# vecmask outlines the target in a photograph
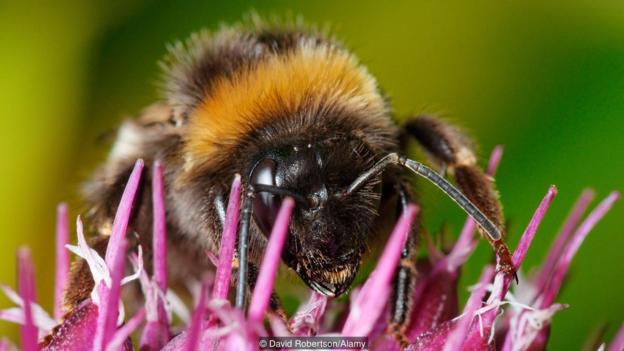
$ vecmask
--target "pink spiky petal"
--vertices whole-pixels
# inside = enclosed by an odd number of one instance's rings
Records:
[[[433,329],[419,335],[417,339],[408,346],[407,350],[412,351],[439,351],[443,349],[447,341],[449,335],[454,331],[458,321],[453,320],[449,320],[437,326]],[[487,348],[482,350],[488,350]]]
[[[17,256],[18,262],[18,291],[23,303],[24,323],[20,329],[22,347],[24,351],[36,351],[38,348],[37,344],[38,336],[38,330],[34,323],[33,310],[32,304],[36,302],[35,290],[34,270],[29,249],[25,247],[18,248]]]
[[[146,324],[142,332],[139,345],[141,350],[159,350],[170,340],[169,327],[170,319],[164,305],[165,295],[160,290],[155,281],[148,278],[145,271],[141,270],[139,274],[139,279],[141,287],[145,300]],[[130,260],[137,271],[140,263],[137,255],[131,253]]]
[[[231,278],[234,252],[237,236],[238,221],[240,209],[241,175],[236,174],[233,181],[230,191],[226,213],[224,226],[221,238],[221,243],[218,260],[209,252],[210,258],[217,267],[212,295],[213,299],[218,300],[227,301]],[[219,341],[218,338],[209,338],[202,340],[202,347],[206,346],[214,350]],[[214,314],[205,322],[204,329],[212,328],[216,326],[216,320]]]
[[[450,272],[446,270],[439,270],[428,275],[418,288],[420,288],[418,301],[414,305],[411,312],[410,324],[405,334],[409,340],[414,340],[421,334],[436,327],[446,321],[451,319],[457,315],[458,311],[458,300],[457,289],[458,271]]]
[[[60,203],[57,208],[56,229],[56,258],[55,277],[54,300],[54,318],[56,321],[60,321],[63,315],[63,295],[67,285],[69,274],[70,261],[69,252],[65,247],[69,242],[68,208],[65,203]]]
[[[479,281],[479,285],[473,291],[469,300],[465,307],[463,315],[459,318],[448,320],[443,322],[432,329],[421,334],[416,338],[408,348],[408,350],[417,351],[438,351],[443,349],[447,346],[452,349],[471,350],[493,350],[492,345],[482,345],[479,347],[467,347],[465,340],[475,321],[478,309],[481,305],[483,297],[485,293],[488,282],[490,281],[494,271],[489,265],[484,270]]]
[[[534,310],[524,310],[511,317],[510,329],[506,332],[503,351],[511,350],[520,346],[526,349],[541,349],[545,348],[550,330],[550,322],[554,313],[568,306],[553,303],[557,295],[574,256],[585,238],[596,224],[609,210],[619,197],[619,193],[613,192],[594,209],[576,230],[568,243],[560,239],[561,235],[557,238],[557,243],[552,247],[559,252],[556,258],[551,260],[554,264],[551,275],[546,275],[542,278],[545,285],[535,285],[538,294],[537,299],[534,303]],[[572,223],[581,216],[583,204],[589,201],[586,194],[579,201],[572,212]],[[570,235],[564,232],[565,237]],[[569,226],[565,224],[564,228]]]
[[[115,260],[109,268],[111,272],[111,286],[107,287],[103,282],[95,289],[99,289],[101,299],[98,308],[98,315],[96,331],[94,338],[94,350],[99,351],[104,350],[112,338],[115,332],[117,324],[119,310],[121,287],[121,279],[122,281],[125,265],[125,255],[117,253],[113,256]],[[117,250],[125,254],[128,244],[124,237],[118,244]]]
[[[262,324],[252,323],[247,319],[244,318],[242,310],[220,300],[211,300],[208,305],[209,309],[224,328],[213,328],[212,330],[204,331],[204,339],[202,339],[201,350],[207,350],[254,350],[258,350],[258,336],[266,336],[267,334]],[[218,344],[214,346],[213,340],[218,340]],[[208,333],[208,338],[205,337]]]
[[[18,306],[0,310],[0,320],[3,320],[22,325],[24,324],[24,310],[23,308],[24,304],[23,300],[18,293],[14,291],[6,285],[0,284],[0,290],[9,300]],[[35,303],[31,302],[30,305],[34,325],[39,329],[40,333],[46,333],[53,329],[56,323],[47,313],[42,307]]]
[[[512,256],[512,261],[516,270],[517,270],[524,259],[538,228],[542,221],[552,201],[557,193],[557,189],[554,185],[549,188],[547,193],[535,212],[523,234],[521,237],[517,247]],[[505,281],[509,284],[513,278],[511,275],[506,275]]]
[[[557,263],[570,236],[578,224],[583,214],[593,199],[595,195],[594,191],[590,189],[585,189],[580,196],[574,205],[570,213],[566,219],[554,242],[549,250],[545,263],[541,266],[534,283],[534,284],[539,291],[544,288]]]
[[[288,327],[284,322],[281,317],[273,313],[269,313],[268,316],[269,324],[271,328],[272,335],[278,337],[288,337],[293,336]]]
[[[224,306],[227,307],[219,311],[215,311],[219,316],[219,318],[224,325],[234,326],[232,327],[229,333],[221,338],[218,347],[214,350],[243,351],[253,351],[258,350],[258,336],[266,336],[267,334],[262,325],[251,323],[245,320],[240,309],[234,308],[230,306]]]
[[[377,265],[360,291],[352,301],[350,313],[348,315],[342,330],[342,335],[347,336],[364,336],[369,334],[385,307],[389,294],[391,286],[391,282],[399,260],[401,252],[413,223],[417,214],[417,207],[410,203],[404,211],[396,225],[386,245]]]
[[[124,238],[125,238],[135,196],[140,183],[142,171],[144,167],[144,161],[140,159],[136,161],[136,162],[132,172],[128,180],[117,209],[113,224],[112,231],[106,251],[105,260],[110,269],[116,261],[116,255],[120,254],[125,256],[125,252],[120,252],[119,247]]]
[[[200,311],[196,308],[193,317],[201,322],[198,324],[191,321],[188,329],[172,339],[161,351],[172,351],[187,350],[190,343],[198,343],[197,348],[201,350],[250,350],[257,349],[257,345],[256,335],[267,335],[262,330],[261,326],[253,328],[244,318],[241,310],[233,307],[222,300],[213,300],[208,301],[207,307],[208,311],[215,315],[215,319],[220,322],[218,327],[216,324],[209,328],[200,327],[207,322],[205,318],[199,318],[196,313]],[[191,331],[196,326],[201,328],[195,336],[191,335]],[[204,280],[209,288],[211,280],[207,278]],[[206,287],[205,291],[211,290]]]
[[[300,306],[299,309],[289,322],[290,330],[292,330],[295,335],[302,336],[311,336],[316,335],[320,327],[321,319],[325,312],[327,305],[327,297],[316,292],[312,291],[308,302]]]
[[[486,171],[488,175],[493,176],[494,176],[502,158],[504,150],[504,147],[501,145],[496,145],[492,151],[490,155],[490,157],[488,161],[488,165]]]
[[[55,328],[54,333],[49,338],[47,345],[45,345],[44,350],[93,350],[93,336],[95,335],[98,316],[98,307],[89,300],[86,300],[74,308],[64,319],[62,324]]]
[[[468,301],[465,306],[462,317],[457,323],[453,331],[448,336],[444,351],[457,351],[461,350],[462,345],[467,334],[468,330],[477,310],[481,307],[482,301],[486,292],[486,287],[494,275],[494,268],[488,264],[483,270],[478,284],[474,289],[471,294]]]
[[[163,167],[161,161],[155,161],[153,166],[152,187],[153,219],[153,281],[149,281],[143,273],[141,283],[146,298],[147,322],[140,339],[140,348],[143,350],[158,350],[162,348],[170,338],[169,317],[166,311],[163,298],[162,297],[168,289],[167,278],[167,242],[166,221],[165,200],[163,180]]]
[[[542,350],[546,349],[546,345],[550,334],[550,323],[555,313],[568,307],[567,305],[557,304],[552,304],[546,308],[540,309],[525,309],[518,312],[511,321],[509,329],[505,335],[505,339],[501,351],[524,350]]]
[[[473,321],[466,339],[465,347],[471,350],[488,349],[492,348],[493,330],[495,320],[500,311],[501,303],[504,299],[509,289],[513,276],[502,272],[498,272],[494,281],[494,286],[485,307],[480,310],[478,321]],[[551,186],[536,210],[528,225],[520,239],[519,243],[512,257],[512,262],[517,269],[521,264],[542,220],[557,192],[556,187]]]
[[[168,330],[169,328],[168,317],[164,320],[156,318],[153,320],[148,320],[146,323],[140,338],[140,349],[145,350],[157,350],[163,347],[161,346],[168,342],[168,336],[162,333],[163,330]],[[148,319],[153,319],[152,315],[156,315],[158,318],[158,307],[153,305],[154,301],[147,302],[147,294],[151,294],[150,299],[158,299],[157,295],[148,290],[144,290],[144,294],[146,295],[146,304],[145,308]],[[151,311],[147,312],[148,308]]]
[[[580,247],[585,238],[596,224],[610,209],[613,205],[620,197],[620,192],[612,192],[609,196],[602,201],[588,216],[578,228],[575,232],[567,247],[565,247],[559,260],[555,268],[550,282],[544,293],[540,304],[540,308],[545,308],[551,305],[559,291],[574,256]]]
[[[123,193],[114,219],[112,233],[109,239],[105,257],[105,262],[111,277],[111,285],[107,286],[104,282],[95,286],[99,295],[98,317],[97,321],[96,332],[94,336],[94,350],[99,351],[104,350],[116,328],[118,313],[119,300],[127,247],[127,243],[125,238],[135,196],[140,183],[142,171],[144,166],[144,161],[140,159],[136,162]]]
[[[115,332],[113,336],[107,346],[106,351],[114,351],[122,349],[124,350],[126,349],[131,350],[132,348],[128,348],[128,344],[132,345],[131,344],[130,336],[144,321],[146,316],[146,312],[144,308],[141,308],[131,319]]]
[[[170,337],[164,332],[169,330],[169,323],[165,320],[159,320],[155,321],[151,321],[147,322],[145,326],[141,335],[140,344],[140,350],[157,350],[161,348],[166,344]]]
[[[166,249],[167,243],[166,217],[164,200],[163,169],[161,161],[155,161],[153,166],[152,187],[153,215],[153,270],[154,280],[161,291],[167,292],[167,251]]]
[[[624,323],[623,323],[617,333],[608,347],[608,351],[620,351],[624,350]]]
[[[291,214],[295,204],[293,199],[288,197],[283,200],[272,230],[259,271],[258,276],[249,307],[248,314],[248,318],[251,323],[261,323],[264,317],[272,292],[278,266],[281,260],[281,254],[288,232]]]
[[[228,329],[229,331],[240,330],[245,321],[240,310],[232,308],[229,303],[226,303],[222,300],[208,300],[208,293],[211,289],[212,279],[212,275],[205,275],[200,286],[197,296],[197,303],[190,319],[187,329],[170,340],[160,351],[173,351],[188,350],[192,348],[196,350],[220,350],[224,348],[218,347],[219,338],[226,334],[220,329]],[[210,318],[214,314],[216,320],[222,319],[219,327],[214,323],[209,327],[205,326],[210,320],[205,318],[208,310],[210,313]]]
[[[209,289],[210,281],[209,277],[204,277],[201,284],[200,292],[196,306],[192,316],[191,323],[188,328],[186,338],[185,350],[190,351],[197,351],[200,344],[202,326],[206,311],[206,302]]]
[[[236,174],[230,191],[225,222],[221,239],[221,244],[214,285],[212,296],[215,299],[226,299],[229,291],[231,276],[233,258],[237,232],[240,203],[241,175]]]

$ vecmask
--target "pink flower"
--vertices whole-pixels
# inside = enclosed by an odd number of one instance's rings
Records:
[[[353,289],[348,307],[314,292],[292,317],[285,321],[267,309],[294,205],[290,198],[283,201],[268,243],[246,315],[227,301],[230,286],[240,207],[241,179],[237,174],[232,185],[219,255],[213,258],[217,268],[214,275],[206,275],[199,286],[191,318],[186,306],[168,287],[167,280],[165,207],[161,163],[155,162],[153,169],[153,228],[154,274],[150,278],[143,269],[141,250],[126,255],[126,232],[133,201],[141,178],[143,163],[138,161],[122,196],[106,255],[102,258],[86,244],[80,217],[77,222],[78,246],[68,245],[67,206],[59,205],[57,219],[57,265],[54,320],[35,303],[33,269],[28,251],[22,248],[18,253],[18,294],[4,285],[0,287],[17,307],[0,310],[0,318],[21,324],[21,345],[24,350],[51,349],[104,350],[132,349],[131,336],[143,327],[138,339],[142,350],[257,350],[260,336],[366,336],[372,350],[398,350],[399,346],[388,332],[388,311],[393,279],[407,235],[416,215],[417,207],[409,205],[398,221],[375,268],[362,286]],[[575,254],[593,227],[619,198],[619,193],[613,192],[579,223],[593,195],[591,191],[585,191],[563,226],[544,263],[534,275],[520,281],[511,294],[513,277],[496,271],[490,264],[485,267],[462,312],[458,311],[457,284],[461,268],[476,246],[474,221],[468,219],[454,246],[447,255],[429,244],[429,259],[419,261],[420,276],[414,291],[411,321],[406,330],[409,350],[542,350],[546,347],[552,315],[566,306],[555,301]],[[62,320],[60,293],[67,284],[69,259],[65,248],[86,260],[96,283],[90,299],[77,306]],[[511,260],[523,278],[521,264],[557,191],[555,187],[550,187],[523,233]],[[145,305],[131,316],[125,316],[120,292],[123,284],[136,279],[141,283]],[[491,158],[487,173],[493,175],[502,155],[502,148],[496,147]],[[624,325],[607,349],[620,351],[624,346]],[[326,317],[334,309],[343,310],[344,318],[332,323]],[[130,276],[122,277],[128,257],[136,272]],[[178,325],[171,315],[176,312],[187,325]],[[10,343],[0,340],[0,351],[11,349]],[[44,344],[39,338],[49,334]]]

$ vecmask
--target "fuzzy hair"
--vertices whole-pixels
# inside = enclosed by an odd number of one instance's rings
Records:
[[[194,34],[187,42],[175,44],[163,65],[165,72],[165,96],[168,103],[173,108],[176,121],[184,130],[184,143],[185,171],[195,174],[222,167],[234,154],[244,137],[267,125],[279,125],[308,131],[308,137],[314,138],[313,133],[321,131],[323,125],[346,125],[345,129],[336,132],[357,134],[370,146],[387,149],[395,144],[395,127],[389,115],[388,104],[379,91],[376,81],[351,53],[344,49],[342,45],[316,29],[309,29],[297,21],[281,28],[255,19],[251,29],[242,25],[223,28],[215,33],[204,31]]]

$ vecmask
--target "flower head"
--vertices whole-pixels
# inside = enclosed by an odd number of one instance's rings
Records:
[[[401,345],[395,341],[388,314],[391,305],[392,283],[402,248],[419,209],[410,204],[399,219],[375,268],[362,286],[354,288],[347,306],[311,291],[309,298],[290,319],[268,310],[283,246],[287,239],[289,222],[295,203],[288,198],[283,201],[268,242],[246,314],[228,301],[240,208],[241,178],[237,175],[232,183],[219,252],[212,258],[216,265],[216,273],[205,275],[200,284],[192,314],[182,300],[167,286],[166,217],[161,163],[155,162],[153,169],[153,274],[150,278],[144,270],[141,250],[127,254],[126,232],[134,197],[140,182],[143,163],[138,161],[131,175],[119,205],[105,257],[101,257],[86,242],[80,217],[77,222],[78,245],[68,245],[67,206],[58,207],[57,244],[57,270],[55,290],[55,320],[35,303],[33,269],[28,250],[22,248],[18,253],[18,293],[4,286],[0,288],[17,307],[0,310],[0,318],[21,324],[22,349],[26,350],[66,348],[105,351],[132,348],[131,336],[142,329],[137,339],[142,350],[257,350],[260,336],[367,336],[372,350],[398,350]],[[582,216],[593,196],[592,191],[585,191],[563,226],[543,264],[532,276],[522,279],[511,293],[513,276],[495,270],[491,264],[485,266],[463,309],[459,311],[457,284],[461,268],[476,246],[474,221],[468,219],[453,248],[446,254],[429,244],[429,258],[419,261],[419,277],[413,290],[410,323],[404,327],[404,346],[410,350],[542,350],[546,346],[552,316],[567,305],[555,302],[573,258],[586,236],[620,196],[617,192],[610,194],[580,223]],[[87,262],[95,283],[91,297],[71,309],[62,319],[60,293],[66,286],[69,266],[67,252],[72,252]],[[512,260],[522,277],[522,262],[557,191],[555,187],[550,187],[517,244]],[[141,284],[144,306],[130,315],[126,315],[121,296],[122,285],[137,278]],[[624,325],[607,349],[620,351],[624,345]],[[503,151],[497,146],[491,158],[487,173],[493,175]],[[344,309],[344,317],[332,322],[325,318],[334,307]],[[135,269],[132,275],[123,278],[127,258]],[[11,344],[0,340],[0,351],[11,349]],[[172,312],[180,316],[179,320],[172,318]],[[49,335],[41,342],[42,335]]]

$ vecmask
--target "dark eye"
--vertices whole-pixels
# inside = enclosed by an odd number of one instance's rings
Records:
[[[269,236],[280,206],[281,200],[279,196],[266,192],[258,192],[254,198],[253,207],[253,215],[256,223],[267,238]],[[259,184],[272,186],[276,186],[275,178],[276,164],[274,160],[268,159],[264,159],[255,167],[251,174],[250,181],[251,184]]]

